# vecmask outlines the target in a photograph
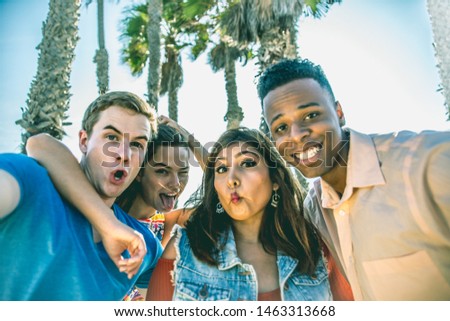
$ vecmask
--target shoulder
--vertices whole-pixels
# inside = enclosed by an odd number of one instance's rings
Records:
[[[176,224],[177,225],[174,225],[171,233],[171,237],[162,255],[162,258],[167,259],[175,260],[175,259],[180,257],[180,242],[184,242],[181,239],[186,240],[186,233],[185,228],[182,227]]]
[[[11,175],[16,176],[26,175],[27,177],[36,175],[41,174],[46,174],[47,172],[36,160],[32,158],[22,154],[7,153],[5,154],[0,154],[0,168],[10,173]]]
[[[450,131],[435,131],[427,130],[419,133],[405,130],[397,132],[385,134],[374,134],[370,135],[378,150],[384,151],[391,150],[389,151],[399,150],[407,150],[413,152],[418,152],[423,153],[427,151],[430,151],[438,147],[446,146],[450,149]]]
[[[35,159],[22,154],[0,154],[0,170],[3,170],[8,173],[17,180],[21,190],[25,193],[36,192],[37,185],[41,188],[48,185],[53,185],[46,169],[39,164]],[[30,188],[30,191],[26,190]]]

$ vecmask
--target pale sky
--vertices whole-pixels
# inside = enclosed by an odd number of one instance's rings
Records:
[[[432,35],[425,0],[345,0],[339,5],[334,5],[325,17],[319,20],[311,18],[301,18],[298,37],[301,56],[322,65],[335,93],[345,112],[348,126],[365,133],[381,133],[406,129],[416,131],[427,129],[438,130],[450,130],[450,124],[446,119],[443,96],[436,91],[440,82],[432,45]],[[24,107],[31,82],[36,73],[37,55],[36,47],[42,39],[41,27],[48,10],[48,1],[0,0],[0,99],[1,103],[0,132],[0,152],[19,152],[21,129],[13,122],[21,117],[20,107]],[[214,141],[227,127],[222,118],[226,112],[226,96],[222,72],[213,75],[204,55],[192,63],[183,55],[184,84],[179,93],[179,122],[196,136],[203,143]],[[92,60],[97,47],[96,8],[95,2],[88,8],[82,6],[80,21],[80,40],[77,45],[71,78],[72,94],[69,120],[74,124],[67,128],[68,136],[63,140],[79,158],[77,135],[84,110],[97,96],[95,66]],[[105,1],[106,33],[107,44],[110,60],[110,90],[129,90],[143,97],[146,90],[147,73],[138,78],[132,78],[127,66],[120,64],[119,57],[118,27],[123,7],[135,1],[122,1],[118,5],[113,1]],[[260,118],[260,104],[257,98],[254,77],[257,69],[252,62],[243,67],[238,67],[238,99],[245,112],[244,126],[258,127]],[[191,172],[191,180],[180,203],[200,184],[201,170],[195,167]],[[167,115],[167,100],[164,96],[160,102],[159,113]]]

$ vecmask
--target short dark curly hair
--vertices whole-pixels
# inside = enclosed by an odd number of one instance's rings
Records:
[[[259,78],[257,88],[259,98],[261,102],[261,107],[263,104],[263,100],[269,92],[294,80],[309,78],[314,79],[323,88],[328,91],[333,102],[335,101],[335,97],[331,87],[325,74],[320,65],[317,65],[307,59],[285,59],[269,67],[263,72]]]

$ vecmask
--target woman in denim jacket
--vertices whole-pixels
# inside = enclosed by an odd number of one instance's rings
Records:
[[[331,300],[332,296],[318,236],[311,224],[305,220],[302,210],[302,197],[299,185],[270,141],[257,130],[241,128],[226,131],[213,147],[208,159],[203,183],[198,192],[192,199],[194,209],[184,229],[177,226],[153,274],[147,294],[148,300]]]

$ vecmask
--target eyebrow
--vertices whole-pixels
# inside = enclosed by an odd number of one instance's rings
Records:
[[[149,164],[153,167],[163,167],[172,168],[169,165],[162,162],[157,162],[159,163]],[[180,171],[181,170],[189,169],[190,167],[191,166],[186,166],[184,167],[180,167]]]
[[[102,129],[105,130],[111,130],[117,133],[118,134],[123,136],[124,134],[119,130],[112,125],[107,125]],[[134,140],[142,140],[140,139],[147,141],[149,140],[148,136],[144,135],[142,135],[134,138]]]
[[[259,153],[248,150],[244,150],[246,151],[242,151],[237,154],[236,157],[239,157],[243,155],[250,154],[251,154],[259,158],[261,157]],[[225,160],[225,157],[218,157],[215,159],[215,163],[217,163],[217,161],[221,161]]]
[[[316,102],[310,102],[305,104],[304,104],[297,107],[297,110],[304,109],[313,106],[319,106],[320,104]],[[270,125],[272,125],[277,119],[281,118],[284,114],[281,113],[277,115],[271,120]]]

